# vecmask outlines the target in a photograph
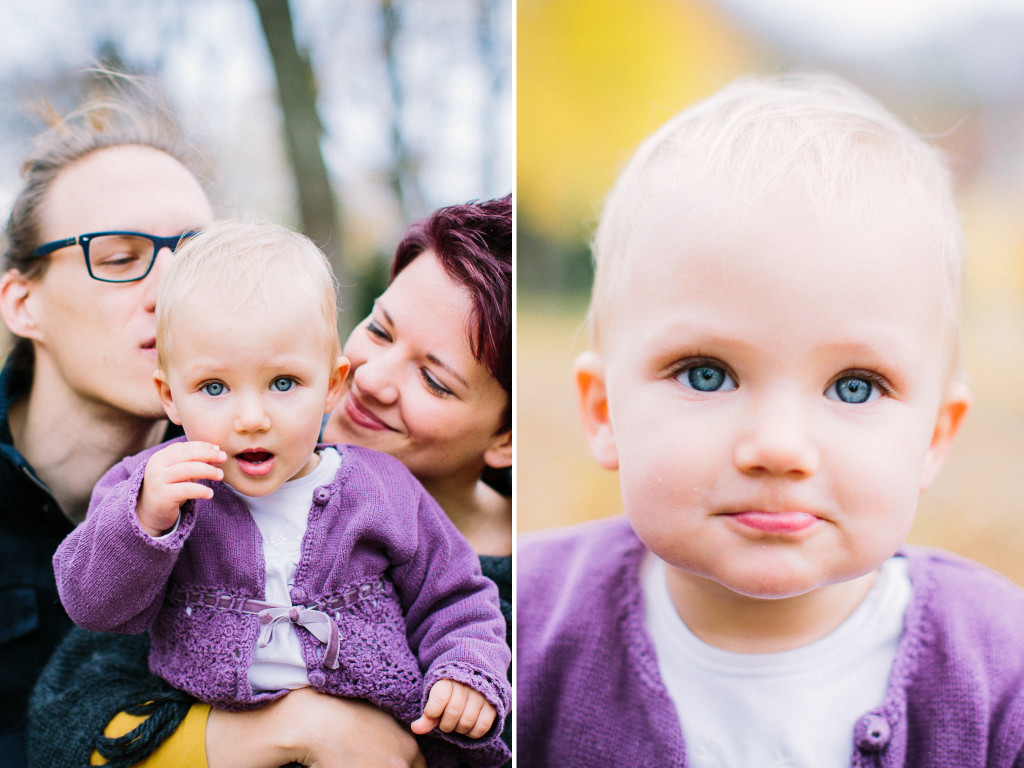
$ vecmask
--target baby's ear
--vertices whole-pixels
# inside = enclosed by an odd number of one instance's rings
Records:
[[[606,469],[615,470],[620,466],[614,431],[610,418],[607,395],[602,362],[596,353],[587,351],[583,353],[577,358],[574,369],[581,416],[587,440],[592,454],[600,465]]]
[[[950,384],[938,414],[926,458],[921,484],[921,491],[926,490],[937,476],[952,446],[953,441],[969,409],[971,400],[968,385],[962,381],[955,381]]]
[[[170,388],[167,382],[167,378],[162,369],[158,369],[154,374],[154,383],[157,389],[158,395],[169,419],[177,425],[181,425],[181,421],[174,404]]]
[[[339,355],[331,369],[325,401],[324,413],[331,413],[344,392],[344,385],[351,367],[349,359],[343,355]]]

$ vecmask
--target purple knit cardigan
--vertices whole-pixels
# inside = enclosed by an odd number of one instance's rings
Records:
[[[653,646],[644,626],[639,568],[646,550],[623,517],[520,539],[517,563],[517,759],[531,768],[597,768],[616,766],[686,766],[685,744],[676,712],[661,679]],[[1024,592],[1000,576],[976,564],[943,552],[905,547],[914,594],[905,619],[905,631],[892,669],[885,704],[861,717],[850,740],[851,767],[1004,768],[1024,766]]]
[[[482,692],[498,710],[497,725],[483,740],[444,736],[464,748],[462,757],[475,765],[501,765],[509,753],[498,737],[511,700],[506,674],[510,657],[495,584],[481,575],[478,558],[436,503],[398,460],[375,451],[347,445],[337,446],[343,461],[334,481],[315,490],[291,594],[292,604],[331,615],[341,632],[337,661],[311,632],[298,631],[310,683],[316,690],[368,700],[408,722],[418,717],[430,686],[442,677],[463,682]],[[224,483],[210,483],[215,497],[184,504],[176,532],[158,541],[143,533],[134,510],[147,460],[159,446],[116,464],[96,485],[86,520],[67,537],[53,557],[60,597],[73,621],[88,629],[133,633],[151,630],[150,669],[176,687],[225,710],[253,708],[285,694],[286,690],[253,694],[247,675],[261,628],[257,614],[243,612],[245,599],[264,600],[265,574],[261,535],[246,507]]]

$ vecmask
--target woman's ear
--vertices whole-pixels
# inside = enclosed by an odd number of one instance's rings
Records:
[[[600,465],[606,469],[615,470],[619,468],[619,461],[614,431],[610,416],[602,362],[596,352],[583,352],[577,359],[574,370],[581,416],[586,437],[592,454]]]
[[[951,383],[938,413],[925,462],[921,483],[921,491],[926,490],[937,476],[952,446],[953,441],[970,407],[970,390],[965,382],[958,380]]]
[[[165,374],[162,369],[158,369],[154,374],[154,383],[157,389],[158,395],[169,419],[174,423],[178,425],[182,423],[175,406],[173,402],[173,397]]]
[[[513,448],[512,429],[496,435],[490,447],[485,451],[484,458],[485,464],[494,469],[503,469],[511,466],[513,462]]]
[[[15,269],[9,269],[0,279],[0,313],[5,324],[12,334],[26,338],[36,338],[38,328],[33,311],[33,305],[30,300],[31,292],[31,282],[25,275]]]

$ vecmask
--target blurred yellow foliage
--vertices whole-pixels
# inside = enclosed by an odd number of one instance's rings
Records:
[[[518,117],[517,198],[520,213],[549,238],[578,237],[580,224],[590,219],[628,155],[648,133],[693,100],[709,94],[751,67],[752,49],[742,36],[727,24],[709,3],[692,0],[520,0],[518,7],[517,113]]]

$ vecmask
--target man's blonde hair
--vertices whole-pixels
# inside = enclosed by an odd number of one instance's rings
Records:
[[[264,221],[219,221],[189,240],[178,249],[160,282],[156,309],[157,349],[160,366],[164,368],[169,350],[173,344],[174,322],[184,303],[194,312],[196,303],[184,301],[189,299],[212,303],[235,302],[241,307],[253,304],[268,312],[274,312],[282,295],[298,296],[318,311],[323,327],[310,329],[310,333],[323,333],[326,351],[333,362],[341,353],[337,329],[337,283],[327,259],[308,237],[286,227]]]
[[[963,237],[950,173],[940,153],[879,103],[839,78],[818,73],[740,79],[707,99],[679,113],[641,144],[609,193],[593,244],[595,275],[590,314],[592,342],[597,348],[605,315],[630,269],[642,269],[644,233],[713,192],[724,193],[738,225],[751,207],[784,182],[801,181],[821,206],[906,211],[935,236],[949,289],[946,298],[954,326],[958,327],[964,252]],[[680,231],[679,240],[685,242],[687,233]]]

